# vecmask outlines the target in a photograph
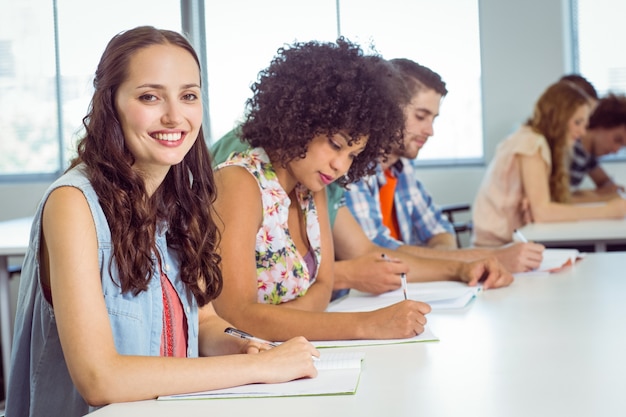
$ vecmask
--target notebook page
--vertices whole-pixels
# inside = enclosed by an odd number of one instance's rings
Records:
[[[319,370],[341,369],[356,368],[361,368],[361,363],[365,355],[363,352],[326,351],[320,353],[320,360],[315,362],[315,367]]]

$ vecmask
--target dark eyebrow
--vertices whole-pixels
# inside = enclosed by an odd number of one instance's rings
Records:
[[[145,88],[149,88],[153,89],[162,90],[164,89],[164,86],[159,84],[151,84],[147,83],[149,84],[143,84],[137,87],[137,89]],[[185,84],[180,88],[182,89],[195,88],[200,88],[199,84],[193,83],[189,83],[191,84]]]

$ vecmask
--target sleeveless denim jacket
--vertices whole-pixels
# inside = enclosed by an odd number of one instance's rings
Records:
[[[39,257],[43,206],[50,193],[58,187],[67,186],[76,187],[82,191],[90,207],[97,233],[99,264],[102,288],[117,351],[121,354],[128,355],[159,356],[162,330],[162,293],[158,266],[151,277],[148,290],[143,291],[136,296],[131,293],[122,293],[117,283],[119,279],[115,263],[109,268],[110,261],[113,254],[109,227],[96,194],[84,172],[82,166],[78,166],[64,175],[52,184],[46,192],[35,214],[30,235],[30,244],[23,263],[16,316],[6,408],[6,417],[39,416],[81,416],[96,409],[87,405],[72,382],[64,358],[56,326],[54,311],[43,295],[40,279]],[[161,227],[157,234],[156,243],[161,259],[161,266],[179,295],[188,322],[188,357],[198,357],[198,308],[195,298],[179,278],[179,262],[175,252],[167,247],[165,228]],[[156,265],[157,257],[153,256]]]

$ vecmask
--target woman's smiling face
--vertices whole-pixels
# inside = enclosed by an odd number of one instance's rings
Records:
[[[197,139],[202,121],[202,106],[199,68],[192,55],[183,48],[169,44],[150,45],[138,51],[130,60],[127,77],[116,92],[115,102],[126,143],[135,160],[134,167],[147,178],[163,178],[171,166],[180,163]]]

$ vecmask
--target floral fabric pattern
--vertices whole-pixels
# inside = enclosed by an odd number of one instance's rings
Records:
[[[288,214],[291,200],[280,184],[267,154],[262,148],[253,148],[239,153],[235,152],[223,163],[218,165],[217,169],[228,166],[241,166],[253,175],[257,181],[261,191],[263,210],[263,222],[256,236],[256,260],[258,291],[257,301],[268,304],[280,304],[304,295],[317,276],[312,276],[304,260],[304,256],[297,252],[295,245],[288,230]],[[321,263],[321,243],[318,216],[312,193],[299,183],[294,191],[304,216],[308,241],[317,265]]]

